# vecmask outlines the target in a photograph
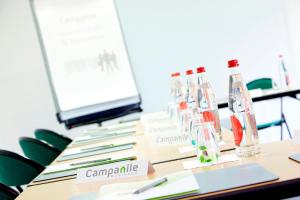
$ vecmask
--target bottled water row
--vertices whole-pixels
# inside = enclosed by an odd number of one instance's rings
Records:
[[[171,94],[173,99],[168,108],[168,112],[172,121],[176,122],[183,134],[189,134],[191,139],[191,143],[197,150],[198,158],[201,163],[208,163],[217,161],[220,156],[219,144],[224,143],[223,138],[220,121],[217,102],[212,88],[207,78],[205,67],[199,67],[194,70],[187,70],[184,77],[178,72],[171,74]],[[238,60],[228,60],[229,80],[229,86],[228,105],[231,112],[230,121],[236,147],[237,156],[246,157],[259,153],[258,142],[258,137],[252,100],[244,81],[240,72]]]

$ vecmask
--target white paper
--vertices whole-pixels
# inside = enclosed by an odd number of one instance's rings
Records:
[[[151,183],[161,178],[159,178],[152,180],[136,182],[125,183],[106,185],[101,188],[97,200],[117,200],[115,199],[122,200],[136,200],[147,199],[165,196],[187,192],[199,190],[198,184],[192,172],[190,171],[182,171],[176,173],[165,176],[168,180],[166,183],[143,192],[139,194],[132,194],[134,191],[143,186]]]
[[[107,126],[102,127],[98,127],[90,129],[83,131],[84,136],[85,135],[101,133],[105,133],[107,132],[120,130],[124,129],[135,128],[137,125],[138,121],[134,121],[132,122],[120,123]]]
[[[84,162],[89,162],[89,161],[105,159],[109,157],[112,159],[110,160],[115,160],[124,158],[137,156],[137,152],[135,151],[128,151],[130,152],[126,152],[110,155],[111,156],[104,155],[98,156],[100,157],[94,158],[86,157],[86,159],[83,159],[78,162],[72,162],[72,164],[74,164]],[[84,164],[80,165],[71,165],[71,163],[66,163],[64,164],[57,164],[48,166],[43,172],[43,174],[45,173],[49,173],[59,171],[66,170],[82,166],[87,165],[89,165],[89,163]]]
[[[96,131],[94,134],[83,135],[78,137],[74,140],[74,142],[78,142],[82,141],[91,140],[99,138],[107,137],[119,134],[123,134],[130,133],[132,132],[133,134],[136,130],[135,126],[134,128],[129,128],[115,131],[111,130],[98,132],[98,135]]]
[[[179,150],[179,152],[183,154],[184,153],[192,152],[196,152],[196,148],[192,146],[183,146],[185,147],[181,147],[177,150]]]
[[[227,144],[223,141],[221,141],[217,144],[220,146],[223,146]]]
[[[113,0],[42,0],[35,0],[34,5],[46,52],[52,82],[57,98],[59,107],[62,111],[66,111],[103,103],[115,101],[126,98],[138,96],[127,53]]]
[[[205,164],[201,163],[197,160],[191,160],[182,162],[183,166],[185,170],[188,170],[196,168],[210,166],[223,163],[230,162],[238,161],[240,159],[234,154],[230,154],[226,155],[222,155],[218,161],[218,162],[211,164],[213,163],[209,163]]]
[[[98,143],[89,145],[86,145],[78,147],[74,147],[66,149],[61,155],[64,156],[80,153],[82,153],[89,150],[85,150],[83,149],[98,147],[112,144],[117,145],[119,145],[129,143],[136,143],[138,139],[130,137],[132,138],[123,138],[121,142],[120,140],[116,142],[115,142],[112,140],[107,141],[102,143]]]

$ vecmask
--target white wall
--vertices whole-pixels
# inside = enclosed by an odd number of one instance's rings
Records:
[[[153,0],[149,1],[131,0],[118,0],[118,5],[120,16],[133,65],[144,102],[145,111],[160,110],[165,106],[169,96],[169,73],[176,71],[182,71],[202,65],[207,66],[208,75],[217,97],[227,96],[228,86],[227,59],[239,58],[242,72],[246,81],[266,76],[278,79],[278,54],[285,55],[289,70],[292,75],[299,74],[298,68],[292,67],[291,60],[286,20],[283,0],[250,0],[246,1],[234,0],[219,1],[215,0]],[[300,85],[299,80],[292,76],[294,84]]]
[[[227,84],[226,61],[232,58],[240,59],[243,72],[246,80],[250,80],[262,75],[275,77],[277,72],[277,54],[282,53],[286,55],[290,72],[293,76],[294,83],[298,83],[296,78],[299,73],[300,56],[299,47],[299,28],[297,29],[300,6],[297,0],[251,0],[246,1],[232,0],[221,1],[213,0],[151,0],[147,1],[133,0],[116,0],[119,10],[129,51],[140,91],[144,102],[143,107],[146,111],[155,111],[164,108],[169,98],[169,73],[178,70],[182,71],[188,68],[205,64],[208,69],[209,77],[218,96],[224,96],[227,92]],[[73,137],[79,130],[66,131],[63,126],[58,124],[56,120],[54,106],[47,80],[43,62],[31,14],[28,0],[0,0],[0,90],[1,94],[0,103],[0,135],[1,133],[0,148],[19,151],[17,138],[21,136],[33,136],[33,130],[38,127],[49,128]],[[286,109],[292,128],[300,128],[297,122],[297,115],[295,110],[300,108],[299,103],[292,100],[287,100]],[[274,107],[268,108],[267,115],[257,115],[258,121],[269,121],[277,112],[278,101],[274,100]],[[261,106],[256,106],[258,111],[271,103],[262,102]],[[291,9],[294,14],[287,15]],[[292,19],[291,24],[284,21]]]
[[[15,151],[20,151],[18,142],[18,138],[22,136],[33,136],[33,130],[39,127],[49,128],[62,133],[66,132],[63,126],[58,124],[56,119],[54,106],[47,80],[44,66],[30,10],[29,3],[27,0],[0,0],[0,78],[1,82],[0,87],[1,94],[0,101],[0,132],[1,136],[0,143],[0,149],[7,149]]]

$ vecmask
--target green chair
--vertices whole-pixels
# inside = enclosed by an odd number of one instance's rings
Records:
[[[46,166],[52,163],[55,158],[61,153],[61,151],[53,147],[52,147],[45,143],[36,139],[27,137],[22,137],[19,139],[19,143],[26,157],[44,166]]]
[[[257,125],[257,129],[260,130],[271,127],[276,126],[280,126],[281,128],[281,140],[283,140],[283,125],[284,123],[286,127],[290,138],[292,138],[290,130],[286,120],[285,116],[283,112],[283,99],[281,96],[280,100],[281,118],[278,120],[263,124],[261,124]],[[248,90],[261,89],[263,90],[268,89],[273,89],[273,87],[277,85],[276,84],[271,78],[261,78],[252,81],[246,84]]]
[[[50,144],[60,150],[62,151],[73,141],[69,138],[64,136],[54,132],[54,131],[49,130],[45,129],[36,129],[34,133],[36,138],[44,141]]]
[[[8,151],[4,150],[0,150],[0,182],[8,186],[13,186],[17,188],[19,192],[23,191],[21,187],[23,185],[25,185],[29,183],[41,173],[44,169],[44,167],[37,163],[31,160],[27,159],[23,157],[18,154]]]
[[[0,183],[0,199],[3,200],[14,200],[19,194],[18,192],[9,187],[5,185]]]

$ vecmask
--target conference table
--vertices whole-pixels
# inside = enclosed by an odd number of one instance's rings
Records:
[[[143,133],[143,128],[138,124],[134,135],[118,138],[115,140],[123,140],[127,137],[132,137],[137,140],[134,149],[136,151],[138,160],[149,160],[152,164],[155,171],[145,176],[115,180],[107,182],[100,181],[85,183],[76,183],[76,175],[67,176],[43,181],[32,181],[17,199],[22,200],[41,199],[45,200],[56,199],[70,199],[75,196],[87,194],[96,194],[102,186],[109,183],[131,182],[152,179],[176,172],[184,170],[182,163],[190,160],[194,160],[196,156],[195,152],[180,153],[178,150],[182,145],[178,145],[162,146],[151,143],[151,138]],[[227,168],[248,163],[256,163],[278,176],[278,180],[235,188],[211,193],[189,196],[185,196],[186,199],[211,198],[236,198],[241,199],[263,197],[271,197],[282,198],[293,195],[300,195],[300,164],[287,158],[292,154],[300,152],[300,144],[296,144],[292,139],[278,142],[265,144],[260,144],[261,153],[252,157],[242,158],[238,161],[230,162],[204,167],[192,169],[193,173]],[[225,144],[221,146],[222,155],[234,154],[234,147],[232,133],[228,130],[224,129],[223,133]],[[81,145],[71,143],[65,151],[80,147],[102,144],[104,142],[95,140]],[[60,155],[51,165],[57,165]],[[100,155],[94,155],[90,158],[99,158]],[[80,158],[75,161],[85,160]],[[66,161],[62,163],[73,162],[71,161]],[[125,152],[131,150],[124,150]]]
[[[255,102],[273,99],[278,98],[286,97],[290,97],[299,100],[296,95],[300,93],[300,89],[298,88],[293,88],[291,89],[278,89],[260,90],[255,90],[259,92],[257,92],[253,93],[252,97],[252,101]],[[219,108],[223,108],[228,107],[228,97],[224,98],[217,99],[218,107]]]

